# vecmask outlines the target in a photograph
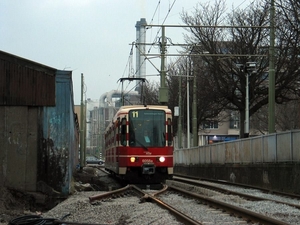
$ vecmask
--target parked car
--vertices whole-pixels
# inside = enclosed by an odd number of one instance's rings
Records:
[[[96,164],[100,165],[104,164],[104,161],[100,159],[96,158],[98,157],[91,156],[87,156],[86,159],[86,164]]]

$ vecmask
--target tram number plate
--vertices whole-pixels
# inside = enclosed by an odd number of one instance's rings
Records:
[[[142,162],[145,163],[153,163],[153,160],[151,159],[143,159]]]

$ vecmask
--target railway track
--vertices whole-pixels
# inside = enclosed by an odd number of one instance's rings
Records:
[[[300,209],[300,196],[288,193],[278,192],[266,189],[253,187],[254,186],[250,186],[239,184],[231,183],[223,181],[205,180],[201,180],[186,178],[187,177],[174,176],[173,180],[183,181],[183,182],[187,183],[212,190],[225,194],[230,195],[237,195],[242,197],[245,199],[255,201],[271,201],[280,204],[284,204],[295,208]],[[232,186],[234,189],[233,191]]]
[[[300,196],[287,193],[277,192],[272,191],[266,189],[256,188],[252,186],[242,185],[221,181],[207,180],[192,179],[184,177],[174,176],[172,181],[168,182],[179,181],[180,186],[184,183],[192,186],[194,188],[188,187],[201,194],[217,199],[221,198],[228,202],[237,206],[241,206],[249,209],[257,213],[267,215],[268,217],[272,217],[284,222],[287,224],[299,224],[298,220],[300,211]]]
[[[166,209],[180,221],[184,224],[201,224],[203,223],[199,223],[183,213],[177,210],[171,206],[155,197],[155,194],[160,194],[166,191],[168,187],[164,185],[163,189],[160,190],[153,194],[142,190],[136,186],[134,185],[128,185],[125,187],[120,189],[105,193],[89,197],[90,202],[92,203],[97,200],[104,200],[109,198],[113,198],[122,197],[129,195],[135,195],[140,198],[141,203],[142,202],[147,201],[151,201]]]
[[[179,195],[184,194],[185,199],[187,195],[191,197],[193,202],[197,199],[198,209],[201,205],[203,209],[199,209],[199,211],[193,213],[193,217],[194,216],[202,215],[199,217],[204,219],[206,223],[215,224],[248,224],[258,223],[259,224],[279,224],[283,225],[284,224],[289,224],[284,222],[252,211],[247,209],[218,200],[208,197],[204,195],[197,194],[192,191],[192,188],[188,188],[188,190],[176,187],[173,183],[172,185],[168,185],[169,190],[175,190]],[[215,218],[212,215],[206,216],[205,213],[209,213],[215,214]],[[174,195],[172,193],[173,197],[174,200]],[[195,209],[197,206],[195,204]]]
[[[261,187],[254,186],[238,183],[234,183],[222,180],[209,179],[205,178],[200,178],[192,176],[182,175],[178,174],[174,174],[174,179],[180,179],[185,178],[196,181],[206,181],[212,183],[229,186],[227,185],[229,185],[246,189],[253,189],[261,191],[262,193],[271,194],[276,194],[276,195],[292,199],[300,200],[300,195],[289,193],[281,192],[264,188],[259,188]]]
[[[270,217],[256,213],[252,211],[210,198],[206,196],[197,194],[175,186],[173,182],[171,185],[165,186],[161,190],[148,192],[149,191],[142,190],[133,185],[129,185],[124,188],[101,194],[89,197],[91,203],[98,201],[105,201],[106,199],[130,196],[134,195],[138,197],[141,202],[150,201],[155,203],[167,210],[181,222],[184,224],[225,224],[224,220],[229,224],[251,224],[255,223],[264,224],[289,224]],[[196,210],[187,212],[184,207],[192,207]],[[209,219],[204,216],[209,212],[215,215],[215,220],[211,214]],[[176,199],[177,205],[173,200]],[[203,215],[199,217],[201,213]]]

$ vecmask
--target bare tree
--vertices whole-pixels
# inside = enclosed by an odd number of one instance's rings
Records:
[[[300,100],[290,100],[292,101],[281,103],[283,104],[278,104],[276,108],[276,122],[275,120],[277,130],[285,131],[289,130],[298,129],[300,128]],[[268,126],[267,122],[268,122],[267,116],[268,110],[267,105],[265,105],[252,116],[251,121],[251,125],[254,127],[257,132],[257,134],[265,134],[266,129]]]
[[[194,65],[199,62],[188,57],[184,57],[179,60],[176,60],[177,64],[169,66],[168,73],[167,84],[169,88],[169,99],[168,106],[173,109],[177,106],[181,107],[183,129],[187,132],[192,132],[187,130],[187,117],[192,115],[187,115],[187,100],[191,101],[190,102],[189,107],[189,112],[192,112],[192,102],[194,99],[192,99],[194,82],[196,82],[196,97],[195,101],[197,106],[197,127],[201,128],[204,121],[208,119],[212,119],[216,120],[221,121],[220,112],[224,110],[223,104],[221,104],[221,99],[217,92],[211,92],[214,87],[210,86],[211,82],[207,81],[207,79],[210,79],[210,76],[205,75],[205,71],[201,65]],[[174,131],[176,134],[177,130],[178,121],[179,117],[174,117]],[[179,99],[180,95],[182,100],[179,106]],[[189,93],[187,90],[189,84]],[[190,128],[192,128],[192,124],[190,124]],[[204,74],[201,77],[200,73]],[[210,95],[206,94],[210,92]],[[189,121],[192,123],[192,120]]]
[[[293,100],[295,101],[290,101],[286,103],[284,103],[278,106],[276,116],[276,122],[278,129],[285,131],[288,130],[299,129],[300,127],[300,100]]]
[[[268,104],[268,63],[269,29],[264,28],[269,25],[269,14],[270,8],[269,1],[259,1],[242,10],[236,10],[229,14],[225,14],[226,9],[224,0],[217,0],[212,7],[210,4],[198,4],[191,16],[188,12],[182,12],[182,19],[184,23],[191,26],[189,29],[190,35],[184,38],[188,44],[197,46],[193,51],[200,54],[207,51],[209,55],[201,55],[201,60],[205,65],[205,72],[199,73],[202,78],[201,82],[205,82],[205,87],[209,87],[206,92],[202,91],[204,101],[214,93],[216,99],[225,109],[230,110],[239,111],[240,117],[240,133],[242,138],[244,135],[244,126],[246,102],[246,76],[249,75],[249,115],[251,116],[263,107]],[[281,0],[280,4],[284,7],[276,14],[276,67],[275,72],[276,82],[276,103],[279,104],[293,100],[295,96],[294,94],[297,90],[297,82],[299,79],[299,44],[298,40],[299,36],[298,22],[295,30],[295,21],[299,20],[299,16],[295,19],[299,12],[299,3],[292,1],[295,4],[287,10],[285,5],[292,0]],[[247,62],[257,62],[257,67],[255,73],[249,72],[239,65],[246,65]],[[233,26],[227,30],[216,26],[221,24]],[[289,31],[294,25],[294,32]],[[286,26],[287,21],[290,25]],[[195,25],[202,25],[201,27]]]
[[[145,83],[143,87],[143,102],[148,105],[158,105],[160,104],[159,99],[159,84],[153,81],[154,82],[147,83],[149,82],[145,82]]]

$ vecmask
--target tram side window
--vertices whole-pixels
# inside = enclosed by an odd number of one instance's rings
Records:
[[[114,125],[113,130],[113,146],[116,146],[117,144],[117,129]]]
[[[108,139],[108,146],[111,147],[111,128],[109,128]]]
[[[123,118],[121,124],[121,142],[123,146],[126,146],[126,118]]]
[[[135,146],[135,134],[133,122],[130,120],[129,129],[129,145],[131,146]]]
[[[168,146],[171,146],[172,144],[172,135],[173,137],[172,130],[172,122],[170,118],[168,118],[167,126],[168,132]]]

